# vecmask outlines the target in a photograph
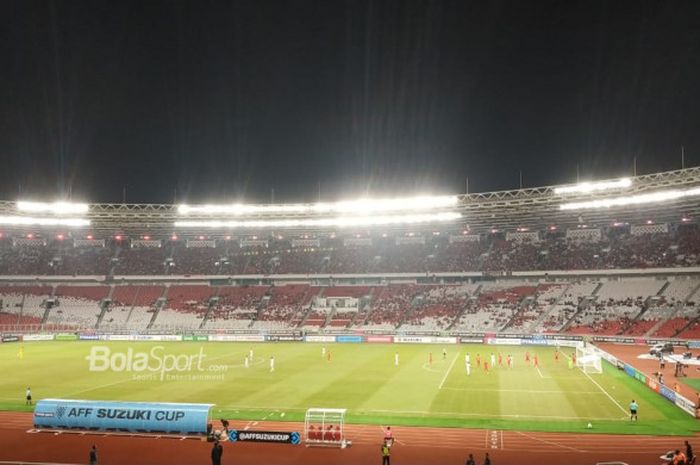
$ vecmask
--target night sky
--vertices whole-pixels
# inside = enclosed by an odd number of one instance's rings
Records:
[[[518,187],[520,169],[525,187],[575,181],[578,163],[582,178],[630,175],[635,155],[639,174],[679,168],[684,145],[687,166],[700,164],[700,1],[411,1],[407,0],[95,1],[0,1],[0,199],[67,197],[85,201],[121,202],[125,185],[128,202],[217,201],[269,201],[272,187],[277,201],[313,201],[328,200],[371,194],[463,193],[467,176],[471,192]]]

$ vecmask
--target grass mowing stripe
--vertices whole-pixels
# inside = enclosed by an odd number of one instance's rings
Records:
[[[459,351],[455,356],[453,360],[447,370],[438,388],[438,389],[442,389],[443,386],[446,380],[456,361],[459,356]]]

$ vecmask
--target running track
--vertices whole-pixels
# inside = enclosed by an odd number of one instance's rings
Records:
[[[696,446],[700,436],[687,438],[674,437],[547,433],[444,428],[401,427],[392,427],[397,444],[392,449],[392,461],[393,465],[424,464],[463,464],[468,453],[473,453],[478,463],[482,463],[485,452],[489,452],[495,464],[530,465],[545,463],[594,464],[599,462],[622,461],[631,465],[646,465],[660,463],[659,457],[663,452],[680,447],[686,439]],[[93,443],[98,447],[100,464],[184,464],[208,464],[211,445],[198,439],[149,438],[73,433],[31,433],[31,414],[11,412],[0,412],[0,462],[16,463],[21,462],[86,463],[88,450]],[[241,443],[224,443],[224,464],[350,464],[381,463],[379,448],[384,434],[380,426],[362,425],[347,425],[346,434],[353,444],[345,450],[299,446]],[[231,421],[231,428],[255,430],[302,431],[301,423],[277,422],[247,422]]]

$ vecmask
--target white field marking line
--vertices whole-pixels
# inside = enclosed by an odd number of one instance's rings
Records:
[[[589,374],[582,370],[580,370],[583,374],[605,394],[625,415],[625,419],[628,413],[626,409],[615,399],[598,383],[592,378]],[[568,359],[570,359],[569,355],[563,354]]]
[[[352,409],[353,413],[360,414],[367,414],[380,413],[384,414],[389,413],[413,415],[431,415],[444,416],[467,417],[482,416],[496,418],[505,418],[528,419],[532,418],[541,419],[587,420],[594,420],[599,421],[616,419],[609,417],[584,417],[537,415],[505,414],[471,413],[445,412],[415,411],[388,410],[384,409],[358,410]],[[261,408],[242,406],[222,405],[222,409],[245,410],[263,410],[267,411],[270,407]],[[282,409],[288,411],[294,411],[305,412],[307,408],[297,408],[280,406],[273,408]]]
[[[445,390],[451,390],[471,392],[500,392],[523,393],[546,394],[567,393],[582,394],[599,395],[603,395],[603,393],[599,391],[591,391],[547,390],[538,390],[516,389],[497,389],[475,388],[468,388],[452,387],[448,386],[442,388]]]
[[[585,453],[586,451],[565,445],[550,441],[538,438],[519,431],[514,432],[525,437],[529,439],[541,442],[547,444],[571,450],[578,453]]]
[[[447,412],[415,411],[385,410],[378,410],[358,410],[354,413],[360,414],[375,413],[389,413],[415,415],[432,415],[443,416],[466,417],[479,417],[506,418],[527,419],[531,418],[544,419],[587,420],[595,420],[599,421],[606,420],[612,420],[616,418],[608,417],[591,417],[569,416],[532,415],[510,414],[469,413]]]
[[[459,353],[457,353],[454,358],[444,376],[443,377],[441,382],[438,388],[439,390],[442,389],[445,382],[458,357],[459,357]]]
[[[538,372],[540,377],[544,379],[548,379],[552,377],[550,376],[544,376],[541,371],[538,365],[536,368]]]

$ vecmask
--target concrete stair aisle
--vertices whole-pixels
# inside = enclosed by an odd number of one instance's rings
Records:
[[[565,324],[560,328],[559,332],[565,332],[571,326],[578,315],[590,307],[591,304],[595,302],[597,295],[599,291],[602,287],[604,283],[600,282],[593,291],[590,296],[584,297],[578,305],[577,310]]]
[[[155,304],[155,310],[148,325],[147,324],[147,329],[151,329],[156,321],[161,309],[164,307],[167,302],[167,297],[170,287],[169,285],[164,288],[163,294],[157,300]]]

